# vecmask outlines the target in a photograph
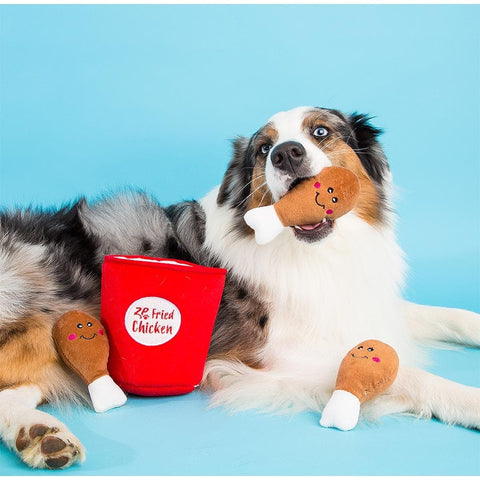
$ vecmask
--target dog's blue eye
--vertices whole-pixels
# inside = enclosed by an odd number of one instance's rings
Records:
[[[313,131],[313,135],[317,137],[324,137],[328,135],[328,131],[326,128],[322,127],[318,127]]]
[[[260,147],[260,149],[262,154],[267,154],[270,150],[272,146],[269,144],[265,144]]]

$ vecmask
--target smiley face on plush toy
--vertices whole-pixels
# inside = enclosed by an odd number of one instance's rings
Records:
[[[78,338],[89,341],[92,340],[99,335],[103,336],[104,334],[102,326],[99,322],[92,318],[92,319],[86,322],[80,322],[75,325],[71,324],[70,327],[71,329],[75,327],[76,333],[70,333],[67,338],[72,341]]]
[[[351,353],[351,357],[353,357],[359,359],[370,359],[377,363],[381,361],[379,357],[377,356],[369,357],[368,355],[372,354],[375,350],[374,346],[368,345],[360,345],[354,348],[355,351]],[[379,346],[378,343],[376,346],[378,351]]]
[[[329,215],[333,214],[333,208],[326,208],[328,202],[332,204],[332,207],[339,201],[338,197],[334,195],[334,188],[330,186],[325,190],[329,195],[323,194],[323,192],[317,191],[315,197],[315,203],[324,209],[326,214]],[[313,185],[317,190],[321,188],[321,183],[317,182]],[[319,202],[322,201],[323,203]]]

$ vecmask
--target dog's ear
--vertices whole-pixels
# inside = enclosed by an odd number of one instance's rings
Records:
[[[249,195],[250,183],[252,177],[254,165],[252,150],[249,139],[245,137],[237,137],[233,142],[234,154],[225,174],[217,198],[218,205],[228,204],[232,206],[237,206]]]
[[[389,170],[388,162],[382,149],[376,138],[384,132],[382,130],[372,126],[370,122],[371,118],[365,114],[353,113],[348,119],[352,132],[347,140],[347,144],[355,151],[365,169],[370,177],[376,182],[381,185],[385,179],[385,175]]]

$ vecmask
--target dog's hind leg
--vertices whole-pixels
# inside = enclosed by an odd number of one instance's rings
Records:
[[[469,428],[480,429],[480,388],[463,385],[443,378],[422,370],[410,367],[402,367],[394,384],[386,392],[370,402],[366,403],[362,408],[367,417],[399,413],[409,413],[428,418],[432,416],[448,424],[455,424]]]
[[[480,315],[470,311],[453,308],[435,307],[416,304],[404,301],[403,306],[404,314],[412,335],[419,340],[429,341],[434,341],[453,342],[470,346],[480,347]]]
[[[34,385],[26,385],[15,388],[6,389],[0,392],[0,436],[8,447],[18,454],[22,460],[30,466],[36,468],[58,469],[65,468],[77,462],[82,462],[85,458],[85,450],[78,439],[71,433],[65,425],[50,415],[35,408],[42,402],[43,398],[40,388]]]

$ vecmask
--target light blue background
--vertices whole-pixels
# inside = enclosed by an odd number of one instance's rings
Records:
[[[202,196],[220,181],[231,152],[229,140],[240,134],[250,135],[274,112],[300,105],[312,105],[372,113],[375,124],[385,129],[382,141],[396,181],[399,241],[410,259],[411,270],[406,296],[418,302],[480,310],[480,181],[480,6],[156,6],[0,6],[0,123],[0,204],[4,207],[62,204],[84,193],[89,200],[129,185],[145,189],[165,204]],[[90,412],[56,411],[82,439],[91,453],[86,465],[69,470],[74,474],[354,474],[480,474],[480,434],[430,421],[388,419],[376,426],[362,426],[347,435],[318,427],[318,415],[305,414],[290,418],[247,413],[230,416],[221,409],[207,410],[205,396],[197,392],[184,397],[163,399],[130,399],[128,406],[100,417]],[[480,387],[479,351],[435,352],[433,372]],[[0,456],[2,474],[29,474],[14,456],[2,449]]]

